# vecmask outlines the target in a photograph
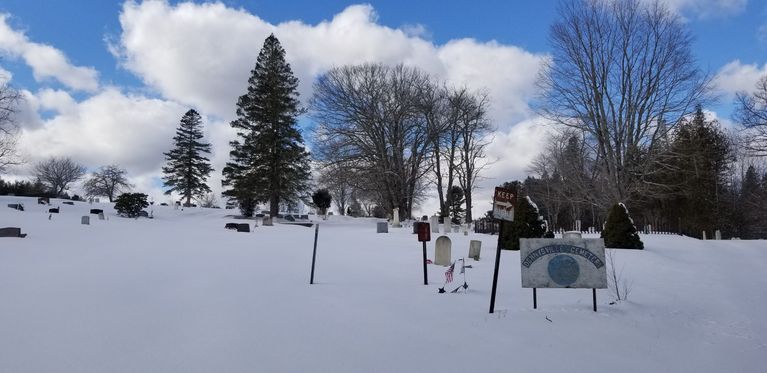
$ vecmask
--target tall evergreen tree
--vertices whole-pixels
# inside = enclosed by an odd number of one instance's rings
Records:
[[[285,52],[275,35],[270,35],[265,41],[250,77],[247,92],[239,98],[237,105],[237,118],[230,125],[236,129],[238,138],[231,142],[230,160],[223,171],[223,185],[229,187],[223,194],[237,200],[244,215],[251,216],[256,203],[269,202],[271,216],[277,216],[280,202],[295,201],[307,188],[310,175],[309,154],[304,148],[302,135],[297,127],[297,118],[303,111],[299,108],[298,91],[298,82],[285,58]]]
[[[203,137],[201,116],[191,108],[182,118],[179,126],[173,139],[175,143],[174,148],[168,152],[164,153],[167,163],[162,169],[164,175],[163,179],[165,187],[170,187],[164,194],[170,194],[175,191],[181,194],[186,200],[186,205],[190,204],[192,199],[212,191],[206,183],[209,174],[213,171],[209,159],[201,154],[211,152],[211,144],[202,141]]]
[[[465,196],[463,188],[457,185],[453,185],[449,193],[450,193],[448,200],[450,202],[449,211],[451,217],[452,215],[452,224],[460,224],[466,210],[462,206],[465,201]]]

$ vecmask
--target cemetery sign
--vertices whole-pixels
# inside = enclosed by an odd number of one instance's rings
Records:
[[[581,288],[602,289],[607,288],[607,280],[605,262],[605,251],[603,239],[520,239],[520,252],[522,288]]]
[[[495,190],[493,202],[493,217],[500,220],[513,221],[514,219],[514,209],[516,202],[516,197],[513,190],[496,187]]]

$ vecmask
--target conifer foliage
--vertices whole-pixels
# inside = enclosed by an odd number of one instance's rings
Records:
[[[610,248],[643,249],[643,244],[629,215],[626,207],[621,202],[613,206],[610,211],[603,231],[601,235],[605,243],[605,247]]]
[[[182,118],[179,126],[173,139],[175,143],[174,148],[168,152],[164,153],[167,163],[162,169],[164,185],[169,188],[164,194],[170,194],[174,191],[181,194],[186,201],[185,205],[191,205],[191,198],[196,198],[212,191],[206,183],[207,178],[213,170],[209,160],[203,154],[210,153],[211,149],[210,143],[203,142],[202,121],[200,115],[191,108]]]
[[[247,92],[239,98],[237,105],[237,118],[230,125],[237,130],[237,139],[231,142],[230,160],[223,171],[223,185],[228,188],[223,194],[238,201],[243,215],[252,216],[255,204],[268,202],[271,216],[276,216],[279,211],[279,204],[299,200],[300,194],[306,191],[310,175],[309,154],[304,148],[302,135],[297,127],[297,118],[303,111],[299,108],[298,91],[298,82],[285,58],[285,52],[275,35],[270,35],[265,41],[249,79]]]
[[[502,187],[513,190],[517,198],[514,214],[514,221],[501,221],[501,248],[508,250],[520,250],[519,238],[541,238],[545,233],[545,228],[537,206],[530,198],[523,189],[523,185],[518,180],[510,183],[504,183]]]

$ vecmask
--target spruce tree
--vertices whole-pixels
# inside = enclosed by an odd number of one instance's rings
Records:
[[[247,92],[239,98],[237,105],[237,118],[230,125],[236,129],[238,138],[231,142],[230,160],[223,171],[223,185],[229,187],[223,194],[239,201],[243,215],[252,216],[254,205],[268,201],[271,216],[277,216],[280,202],[295,201],[307,188],[310,175],[309,154],[304,148],[302,135],[297,127],[297,118],[303,111],[299,108],[298,91],[298,82],[285,58],[285,52],[275,35],[270,35],[265,41],[248,82]]]
[[[165,187],[169,188],[164,194],[170,194],[174,192],[180,193],[186,200],[185,204],[190,205],[192,199],[211,191],[206,182],[212,168],[208,158],[204,157],[202,153],[210,153],[211,145],[202,141],[203,137],[201,116],[191,108],[182,118],[179,126],[173,139],[175,143],[174,148],[165,154],[167,163],[162,169],[164,175],[163,179]]]
[[[607,220],[603,231],[601,235],[605,243],[605,247],[612,248],[643,249],[643,244],[631,219],[626,208],[621,202],[613,206],[609,212]]]
[[[537,206],[525,193],[523,189],[523,184],[518,181],[509,183],[504,183],[502,187],[512,190],[516,197],[516,205],[514,213],[514,221],[501,221],[501,248],[508,250],[520,250],[519,238],[541,238],[545,233],[545,228]]]

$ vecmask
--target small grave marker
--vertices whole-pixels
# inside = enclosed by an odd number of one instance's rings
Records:
[[[81,219],[81,224],[84,225],[90,225],[90,217],[88,216],[82,216]]]
[[[477,262],[480,258],[481,244],[482,242],[478,240],[471,240],[470,243],[469,252],[468,257],[473,259]]]
[[[388,233],[388,222],[377,222],[377,233]]]
[[[441,236],[437,238],[435,245],[435,265],[448,266],[451,264],[451,241],[449,237],[445,236]]]

